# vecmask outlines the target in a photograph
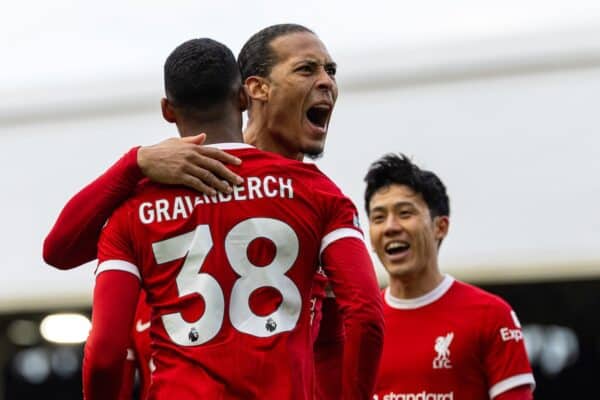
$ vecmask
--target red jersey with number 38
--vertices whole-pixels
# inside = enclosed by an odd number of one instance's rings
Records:
[[[244,183],[234,188],[233,194],[209,197],[188,189],[147,183],[110,218],[100,240],[98,273],[107,270],[124,270],[140,276],[153,312],[150,331],[154,348],[150,399],[308,399],[312,397],[313,375],[312,342],[310,332],[310,292],[321,252],[332,242],[344,238],[363,238],[357,223],[357,212],[351,201],[313,165],[285,159],[275,154],[262,152],[250,146],[238,144],[231,153],[243,159],[243,167],[234,171],[244,176]]]

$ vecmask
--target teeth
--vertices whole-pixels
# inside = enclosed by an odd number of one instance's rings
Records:
[[[395,249],[407,247],[407,245],[400,242],[391,242],[386,246],[386,250],[395,250]]]

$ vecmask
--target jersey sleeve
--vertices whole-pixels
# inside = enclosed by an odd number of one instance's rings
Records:
[[[97,277],[93,301],[92,328],[84,349],[83,372],[83,391],[85,400],[94,400],[117,399],[122,388],[127,355],[127,349],[131,339],[130,334],[140,286],[139,280],[130,274],[122,271],[109,271]]]
[[[135,249],[131,230],[132,228],[129,204],[126,203],[118,209],[109,219],[102,231],[98,245],[98,265],[95,273],[98,275],[105,271],[114,270],[124,271],[136,276],[139,280],[141,277],[138,267],[136,264]]]
[[[95,259],[97,252],[97,245],[102,228],[107,219],[120,204],[131,195],[143,175],[137,163],[137,153],[139,146],[132,149],[127,153],[102,175],[84,188],[70,199],[62,210],[53,227],[45,239],[43,245],[43,257],[46,263],[60,269],[70,269]]]
[[[328,297],[321,300],[322,310],[322,321],[314,345],[315,375],[315,380],[316,398],[320,400],[338,400],[340,397],[340,384],[342,380],[344,345],[345,338],[343,320],[335,298]]]
[[[533,389],[528,385],[523,385],[516,387],[500,394],[495,397],[494,396],[494,400],[533,400]]]
[[[346,400],[371,398],[375,388],[375,382],[382,350],[384,325],[382,300],[379,291],[372,262],[363,240],[355,237],[347,237],[342,240],[336,240],[326,247],[322,254],[323,266],[328,276],[338,305],[343,317],[345,338],[343,355],[342,382],[331,381],[330,385],[336,385],[337,389],[341,388],[342,394],[338,397]]]
[[[328,197],[325,202],[327,205],[325,212],[325,218],[324,235],[322,239],[320,251],[322,253],[329,245],[338,240],[345,238],[356,238],[363,241],[363,233],[360,227],[357,209],[349,198],[340,194]]]
[[[92,320],[92,329],[86,343],[84,357],[84,396],[86,400],[117,398],[124,386],[132,382],[124,380],[126,372],[128,349],[131,345],[131,330],[139,295],[140,283],[140,274],[135,262],[128,203],[115,211],[102,231],[98,245],[98,267],[96,271],[96,285],[94,289]]]
[[[519,386],[529,385],[532,391],[535,386],[535,382],[526,352],[520,323],[516,314],[507,303],[498,299],[489,305],[485,319],[486,325],[483,332],[483,353],[485,371],[488,382],[490,398],[494,399],[501,394]]]

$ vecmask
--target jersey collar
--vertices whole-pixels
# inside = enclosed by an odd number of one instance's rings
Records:
[[[205,147],[210,147],[217,148],[223,150],[234,150],[241,149],[256,148],[253,146],[245,143],[239,142],[230,142],[226,143],[217,143],[213,144],[205,145]]]
[[[447,274],[445,274],[441,283],[434,289],[428,293],[419,297],[410,299],[400,299],[395,297],[390,294],[389,287],[385,289],[384,295],[385,301],[390,307],[397,309],[416,309],[430,304],[436,301],[444,295],[450,288],[455,280],[454,278]]]

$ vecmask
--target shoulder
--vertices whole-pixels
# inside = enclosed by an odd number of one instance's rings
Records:
[[[487,307],[510,307],[506,301],[499,296],[473,285],[460,281],[456,280],[453,288],[456,295],[460,296],[463,300],[475,305],[479,305]]]
[[[278,154],[257,149],[252,146],[233,150],[226,151],[242,159],[242,164],[239,166],[234,166],[231,168],[244,173],[244,169],[265,168],[291,174],[303,175],[308,178],[317,179],[329,179],[313,164],[286,158]]]
[[[500,297],[487,291],[467,283],[459,281],[455,281],[452,289],[449,293],[456,308],[459,308],[466,312],[473,314],[473,319],[485,324],[491,320],[510,318],[513,313],[512,308],[507,301]]]
[[[318,168],[318,166],[312,163],[302,163],[301,169],[308,175],[310,175],[313,180],[315,188],[325,191],[332,194],[345,197],[340,188],[323,172]]]
[[[483,327],[487,327],[486,330],[491,329],[495,335],[498,326],[515,326],[520,327],[520,323],[516,314],[509,303],[501,297],[477,287],[463,282],[458,282],[456,286],[461,304],[467,310],[473,312],[473,320],[478,322]]]

